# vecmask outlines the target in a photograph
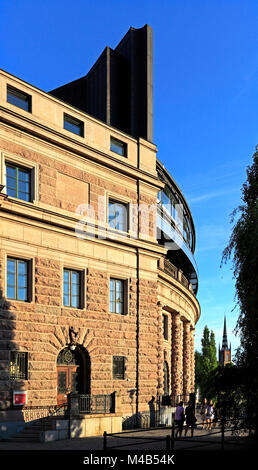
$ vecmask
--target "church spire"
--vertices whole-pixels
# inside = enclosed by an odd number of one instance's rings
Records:
[[[226,316],[224,316],[224,325],[223,336],[222,345],[222,349],[228,349],[227,331],[226,324]]]
[[[224,316],[224,326],[223,333],[222,344],[221,349],[219,344],[219,362],[224,366],[229,363],[231,362],[231,345],[230,343],[230,348],[228,348],[227,330],[226,325],[226,316]]]

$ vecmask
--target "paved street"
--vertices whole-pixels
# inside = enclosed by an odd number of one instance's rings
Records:
[[[114,447],[124,450],[166,450],[166,436],[171,436],[171,428],[166,428],[156,429],[147,431],[133,432],[124,431],[122,434],[107,437],[107,449]],[[89,451],[96,450],[100,451],[103,450],[103,437],[89,437],[79,439],[63,440],[44,443],[36,442],[26,442],[22,443],[12,442],[0,442],[0,450],[16,450],[20,451],[33,450],[42,451],[55,450],[60,451],[64,450]],[[220,429],[213,428],[211,432],[204,430],[199,425],[195,430],[193,440],[190,436],[190,431],[188,431],[188,436],[184,437],[184,431],[180,440],[176,440],[174,449],[177,451],[200,450],[204,450],[221,451],[221,436]],[[229,431],[225,433],[225,450],[244,451],[249,447],[246,441],[243,437],[241,439],[234,437]]]

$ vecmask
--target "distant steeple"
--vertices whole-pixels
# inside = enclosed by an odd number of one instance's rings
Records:
[[[222,349],[228,349],[227,331],[226,326],[226,316],[224,316],[224,325],[223,336],[222,345]]]
[[[226,316],[224,316],[224,325],[222,342],[222,346],[221,349],[219,344],[219,362],[224,366],[229,363],[231,363],[231,343],[230,345],[230,349],[228,346],[227,331],[226,324]]]

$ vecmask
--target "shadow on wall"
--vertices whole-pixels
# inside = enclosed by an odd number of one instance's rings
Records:
[[[148,403],[149,407],[149,411],[147,411],[136,413],[133,412],[133,404],[132,407],[132,412],[131,416],[124,417],[123,422],[123,429],[147,428],[154,427],[159,425],[160,415],[160,410],[158,409],[158,405],[155,401],[155,397],[153,395],[152,398]],[[136,390],[130,390],[130,397],[132,401],[135,391]]]
[[[22,364],[22,359],[17,356],[17,352],[21,352],[17,344],[14,340],[15,321],[16,317],[15,310],[11,310],[11,304],[3,295],[2,289],[0,289],[0,439],[4,439],[17,432],[18,426],[24,427],[24,417],[22,412],[24,405],[19,405],[18,402],[23,397],[17,394],[17,404],[14,404],[15,392],[22,391],[26,389],[26,381],[21,378],[21,370],[18,369]],[[27,351],[21,351],[25,352],[24,359],[26,357]],[[26,358],[24,363],[26,364]]]

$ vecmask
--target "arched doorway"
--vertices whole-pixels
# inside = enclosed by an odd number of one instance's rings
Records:
[[[76,347],[73,351],[68,346],[59,353],[57,360],[57,404],[62,404],[67,402],[67,394],[71,392],[76,392],[82,394],[90,394],[90,360],[88,352],[84,349]]]

